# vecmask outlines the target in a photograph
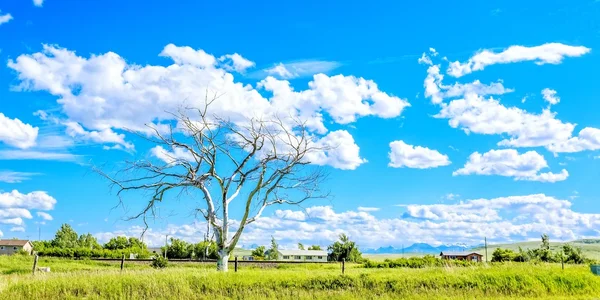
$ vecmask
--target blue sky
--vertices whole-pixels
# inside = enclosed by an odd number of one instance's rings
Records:
[[[561,240],[598,236],[600,217],[598,170],[600,163],[599,79],[593,66],[600,63],[596,49],[600,46],[600,3],[594,1],[463,1],[456,3],[423,0],[418,3],[333,1],[304,1],[298,5],[276,1],[261,4],[179,1],[175,4],[155,1],[21,1],[0,2],[0,161],[0,230],[4,237],[37,238],[41,226],[42,238],[49,239],[61,223],[71,223],[79,233],[89,232],[104,240],[117,234],[138,235],[140,222],[122,220],[143,203],[144,194],[132,194],[126,200],[128,210],[113,207],[119,202],[107,183],[91,170],[93,165],[116,169],[121,161],[143,158],[156,159],[149,144],[123,129],[143,130],[144,122],[165,121],[164,111],[181,105],[184,98],[202,98],[207,85],[228,95],[218,112],[227,116],[261,112],[260,105],[324,116],[313,129],[317,141],[337,141],[341,146],[318,161],[331,174],[324,185],[333,195],[332,199],[309,201],[300,207],[271,207],[247,233],[242,244],[265,243],[272,235],[289,245],[299,242],[327,244],[341,232],[347,232],[363,247],[409,244],[413,242],[478,244],[484,237],[497,242],[533,239],[544,233]],[[166,233],[194,241],[201,238],[206,226],[190,214],[199,199],[172,199],[162,206],[163,216],[150,224],[147,242],[160,243]]]

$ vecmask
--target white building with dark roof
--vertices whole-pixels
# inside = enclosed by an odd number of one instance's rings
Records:
[[[278,261],[287,261],[308,262],[327,262],[327,252],[323,250],[278,250],[279,254]]]

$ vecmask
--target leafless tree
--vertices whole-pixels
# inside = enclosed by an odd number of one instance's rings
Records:
[[[202,108],[184,109],[173,115],[178,125],[165,131],[149,125],[154,135],[147,139],[168,150],[160,163],[153,159],[129,162],[125,168],[113,174],[97,169],[98,173],[110,181],[122,203],[121,195],[128,191],[144,191],[150,195],[147,205],[129,219],[141,218],[148,228],[147,218],[155,216],[157,205],[171,196],[184,195],[183,191],[189,192],[198,191],[205,201],[193,209],[206,220],[214,232],[218,250],[217,270],[227,271],[229,257],[239,240],[246,226],[256,221],[268,206],[278,204],[299,204],[308,199],[326,197],[327,193],[322,192],[319,187],[325,176],[321,167],[310,164],[309,158],[316,153],[327,150],[316,144],[302,122],[291,122],[292,118],[274,118],[267,120],[252,118],[234,122],[209,113],[211,100]],[[241,219],[233,221],[230,215],[231,202],[242,201]]]

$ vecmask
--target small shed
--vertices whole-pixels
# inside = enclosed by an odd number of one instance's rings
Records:
[[[10,255],[15,254],[22,250],[26,251],[30,255],[33,250],[33,244],[28,240],[23,240],[10,239],[6,240],[0,240],[0,255]]]
[[[461,260],[477,262],[481,262],[482,260],[483,255],[479,253],[475,252],[441,252],[439,256],[443,259],[454,260]]]

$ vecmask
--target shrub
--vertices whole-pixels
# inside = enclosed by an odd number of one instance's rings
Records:
[[[167,267],[168,263],[168,259],[161,256],[156,256],[158,257],[155,257],[151,264],[152,267],[157,269],[161,269]]]

